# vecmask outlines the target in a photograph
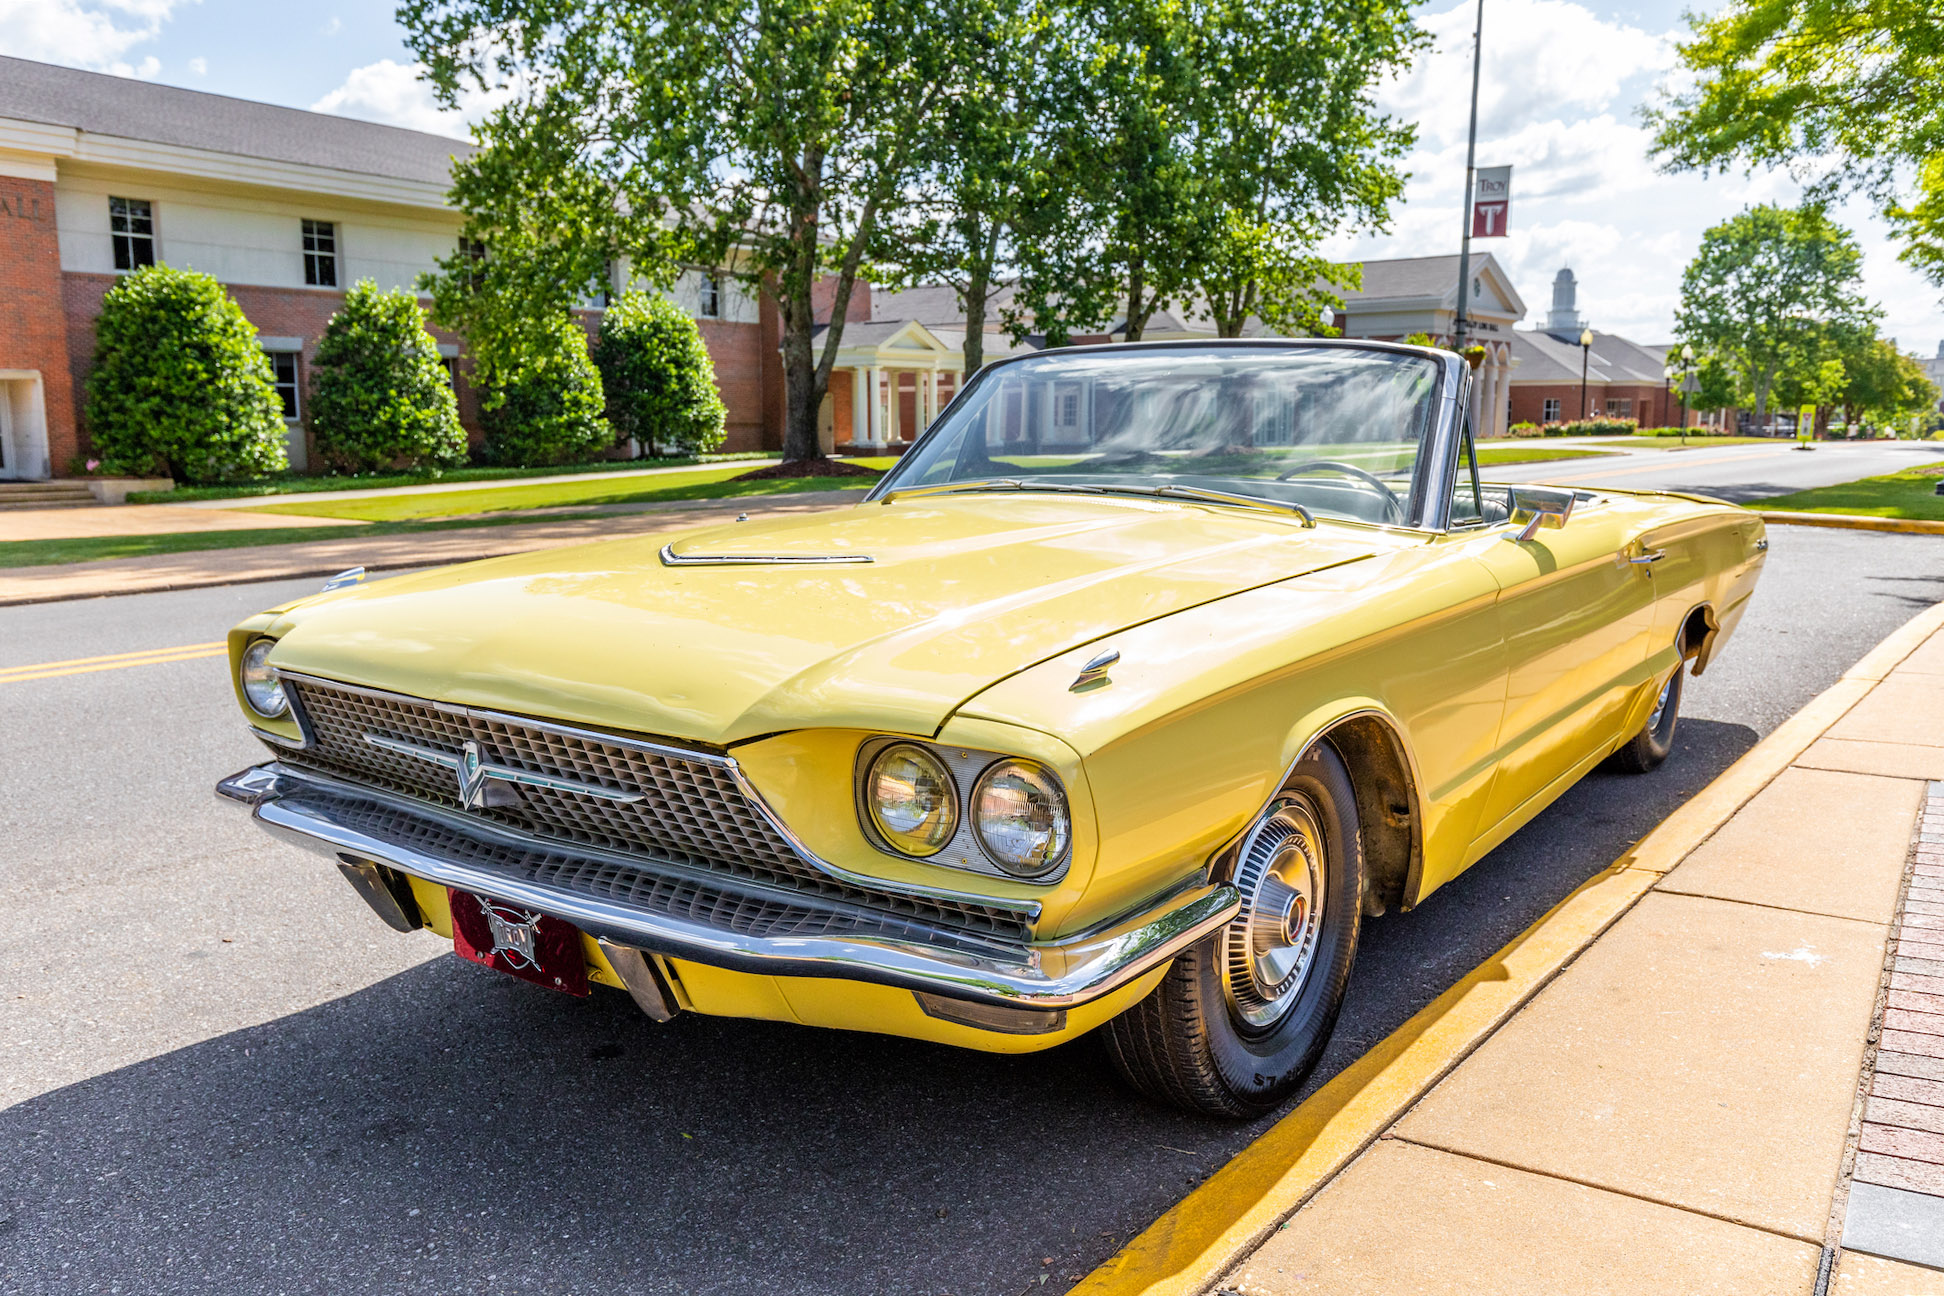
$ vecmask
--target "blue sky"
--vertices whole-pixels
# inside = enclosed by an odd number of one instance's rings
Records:
[[[1681,0],[1612,4],[1594,0],[1487,0],[1479,165],[1514,165],[1512,236],[1473,245],[1499,257],[1526,302],[1529,324],[1545,314],[1555,270],[1570,264],[1581,282],[1581,310],[1598,327],[1650,342],[1670,337],[1680,274],[1705,228],[1754,201],[1792,201],[1798,191],[1784,174],[1664,177],[1647,156],[1638,111],[1670,72],[1669,42],[1682,31]],[[272,102],[463,135],[464,117],[441,117],[415,78],[388,0],[331,0],[301,4],[262,0],[0,0],[0,52]],[[1457,250],[1473,4],[1468,0],[1428,0],[1419,13],[1438,47],[1383,94],[1387,108],[1421,129],[1405,201],[1387,233],[1339,236],[1328,250],[1342,256],[1407,256]],[[1863,203],[1848,204],[1839,213],[1864,244],[1866,291],[1886,309],[1885,331],[1908,350],[1934,354],[1944,336],[1939,293],[1898,262],[1882,226]]]

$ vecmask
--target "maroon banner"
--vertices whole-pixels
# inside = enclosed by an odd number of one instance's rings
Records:
[[[1505,237],[1508,231],[1510,178],[1512,167],[1477,168],[1474,182],[1471,235],[1475,238]]]

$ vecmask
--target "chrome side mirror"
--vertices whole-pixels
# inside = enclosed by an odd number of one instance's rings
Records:
[[[1576,496],[1572,490],[1535,486],[1515,485],[1511,487],[1512,520],[1519,521],[1524,514],[1524,524],[1520,531],[1507,538],[1520,542],[1533,540],[1540,529],[1557,529],[1565,526],[1573,513]]]

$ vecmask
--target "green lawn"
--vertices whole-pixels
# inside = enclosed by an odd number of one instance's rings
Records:
[[[616,481],[586,481],[536,484],[465,491],[403,492],[373,497],[264,505],[247,510],[253,512],[385,522],[468,516],[516,510],[713,499],[870,487],[874,478],[811,478],[741,482],[731,480],[752,469],[748,462]],[[878,466],[878,461],[868,460],[866,466]]]
[[[1574,447],[1550,447],[1543,445],[1510,445],[1491,444],[1479,446],[1477,451],[1479,466],[1488,466],[1608,456],[1606,450]]]
[[[1846,514],[1901,519],[1944,520],[1944,498],[1933,493],[1938,483],[1944,480],[1944,461],[1887,475],[1803,491],[1748,503],[1751,509]]]
[[[744,471],[755,465],[753,461],[778,459],[777,453],[729,454],[576,463],[542,467],[463,467],[438,473],[392,474],[361,476],[327,475],[297,475],[221,485],[179,486],[171,491],[130,493],[130,503],[171,503],[303,493],[419,486],[438,483],[497,480],[601,472],[627,472],[657,468],[714,463],[740,462]]]

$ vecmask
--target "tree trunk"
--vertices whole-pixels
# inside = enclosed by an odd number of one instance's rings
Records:
[[[963,302],[966,334],[963,343],[963,372],[960,382],[969,381],[983,365],[983,336],[990,285],[985,267],[977,267],[972,271],[966,286]]]
[[[1140,310],[1139,305],[1144,295],[1145,285],[1145,262],[1137,257],[1130,262],[1124,333],[1125,342],[1137,342],[1141,340],[1146,320],[1145,313]]]
[[[779,304],[784,321],[782,356],[786,402],[784,437],[782,451],[784,462],[791,462],[820,457],[821,450],[816,421],[823,394],[813,353],[814,313],[807,281],[793,295],[797,300]]]

